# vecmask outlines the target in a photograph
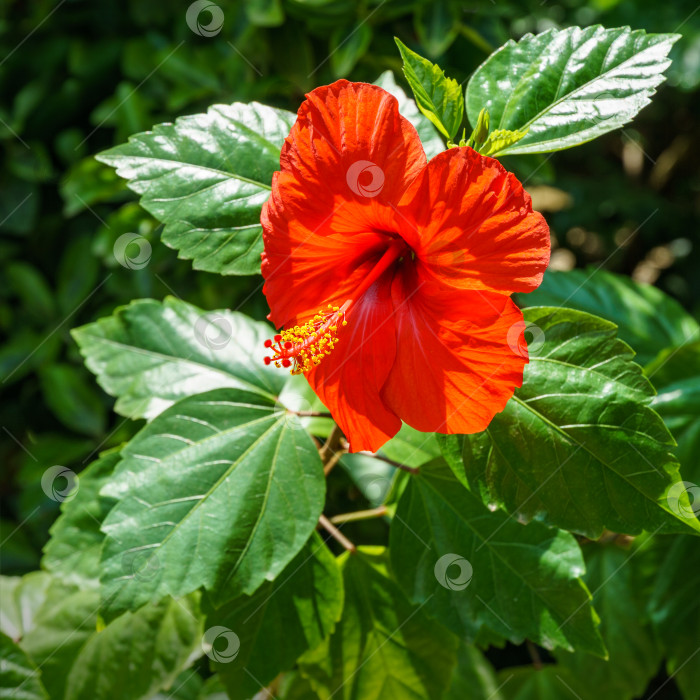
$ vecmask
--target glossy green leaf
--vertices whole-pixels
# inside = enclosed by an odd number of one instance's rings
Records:
[[[162,302],[151,300],[138,300],[117,310],[114,315],[72,331],[89,368],[105,391],[118,399],[115,406],[116,411],[131,418],[152,418],[176,401],[192,394],[223,387],[239,388],[256,392],[268,397],[278,395],[286,378],[284,374],[264,366],[262,359],[265,353],[263,343],[272,331],[268,325],[251,320],[243,314],[226,310],[206,312],[178,299],[168,297]]]
[[[212,592],[216,601],[224,602],[242,593],[251,594],[266,580],[273,580],[306,543],[318,522],[324,503],[325,481],[317,450],[306,432],[288,421],[273,400],[243,390],[221,389],[187,398],[170,407],[142,429],[122,451],[122,460],[101,493],[118,501],[101,526],[107,536],[102,554],[102,582],[106,608],[112,615],[167,595],[182,596],[203,586]]]
[[[570,672],[572,690],[584,700],[631,700],[642,696],[648,683],[657,673],[661,660],[661,653],[654,639],[646,613],[639,567],[635,566],[643,555],[636,549],[627,550],[612,544],[603,546],[591,543],[584,547],[586,566],[585,581],[593,595],[593,603],[601,618],[600,630],[609,654],[609,660],[602,660],[580,652],[574,653],[556,652],[560,666]]]
[[[245,700],[258,692],[282,672],[288,670],[302,653],[319,645],[332,631],[342,611],[343,599],[342,576],[335,559],[318,534],[314,533],[311,539],[275,581],[263,584],[253,596],[239,598],[217,609],[207,609],[206,629],[223,628],[235,634],[240,650],[234,658],[220,653],[215,644],[208,653],[231,699]]]
[[[91,636],[77,656],[68,677],[65,696],[65,700],[120,700],[124,698],[147,698],[162,688],[170,685],[193,656],[201,655],[202,621],[199,615],[198,594],[181,600],[165,599],[153,605],[146,606],[135,613],[127,613],[115,620],[102,631]]]
[[[364,700],[438,700],[446,690],[455,661],[456,639],[446,630],[427,618],[423,610],[410,604],[387,573],[385,552],[378,548],[363,548],[355,555],[342,557],[345,591],[345,601],[342,618],[330,638],[300,659],[300,668],[322,700],[349,700],[357,698]]]
[[[690,340],[700,340],[700,327],[697,321],[674,299],[653,286],[635,282],[628,277],[592,267],[581,270],[561,271],[548,270],[539,288],[530,294],[518,295],[518,303],[525,306],[558,306],[572,308],[602,317],[618,325],[618,336],[634,349],[638,363],[645,365],[670,346],[682,346]]]
[[[97,586],[99,582],[99,561],[104,534],[100,530],[100,525],[114,503],[99,496],[99,491],[109,478],[120,458],[119,450],[114,450],[102,455],[79,474],[78,489],[75,496],[61,504],[61,514],[50,529],[51,538],[45,547],[42,562],[43,567],[65,582],[83,586]]]
[[[404,73],[413,92],[419,109],[437,128],[447,139],[453,139],[457,133],[462,123],[464,115],[464,102],[459,84],[454,80],[446,77],[443,71],[439,67],[408,48],[398,38],[394,38],[402,56]]]
[[[393,571],[412,601],[423,605],[425,611],[463,638],[474,639],[479,628],[484,624],[516,643],[528,638],[547,648],[581,649],[604,656],[605,649],[597,629],[598,620],[590,602],[590,595],[581,578],[584,571],[583,557],[572,534],[534,522],[524,526],[500,511],[491,511],[457,481],[448,466],[440,459],[422,467],[418,475],[412,476],[401,498],[391,527],[390,548]]]
[[[48,696],[43,686],[40,673],[32,662],[22,650],[7,636],[0,632],[0,698],[14,698],[18,700],[46,700]]]
[[[683,694],[684,700],[696,700],[700,686],[700,603],[698,592],[700,588],[700,540],[689,537],[678,537],[669,545],[668,554],[660,566],[650,602],[650,612],[653,624],[665,652],[668,674],[672,676]],[[695,499],[700,497],[699,491]]]
[[[501,150],[499,155],[556,151],[581,144],[626,124],[648,103],[656,88],[664,79],[663,72],[670,64],[668,54],[679,34],[647,34],[642,30],[631,31],[629,27],[606,29],[598,25],[584,28],[549,29],[535,36],[527,34],[517,42],[511,40],[488,58],[476,71],[469,81],[466,93],[467,113],[472,125],[482,107],[489,110],[492,129],[528,130],[528,134],[520,141]]]
[[[192,260],[195,269],[224,274],[246,275],[259,272],[262,244],[259,220],[262,205],[269,196],[272,174],[279,169],[280,148],[296,118],[291,112],[254,103],[236,105],[214,105],[207,113],[181,117],[173,124],[168,123],[155,126],[153,130],[132,136],[128,142],[101,153],[97,159],[116,168],[119,175],[128,180],[130,189],[140,195],[142,206],[166,226],[161,237],[164,243],[178,251],[181,258]]]
[[[445,150],[445,145],[432,122],[422,114],[414,100],[408,97],[401,87],[396,83],[393,71],[387,70],[381,74],[375,83],[392,94],[398,101],[400,114],[410,121],[416,129],[428,159]]]
[[[530,361],[525,370],[523,385],[482,434],[471,436],[446,436],[442,441],[445,457],[458,475],[480,493],[485,502],[495,502],[524,522],[538,516],[554,525],[597,539],[605,528],[633,535],[645,530],[656,532],[700,532],[700,523],[685,512],[689,507],[686,494],[682,493],[677,463],[670,451],[674,443],[660,417],[648,406],[654,391],[633,361],[631,349],[617,338],[614,324],[576,310],[545,308],[525,309],[525,320],[531,330]]]

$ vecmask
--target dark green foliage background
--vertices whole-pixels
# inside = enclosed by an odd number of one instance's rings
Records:
[[[257,101],[295,111],[307,90],[341,77],[372,82],[387,68],[403,79],[393,36],[440,64],[447,74],[463,83],[494,48],[529,31],[596,23],[683,34],[673,50],[668,82],[632,125],[574,150],[548,155],[504,158],[504,163],[537,192],[550,185],[570,195],[570,206],[542,205],[556,240],[555,261],[568,266],[602,265],[607,269],[651,280],[700,319],[700,262],[697,232],[700,195],[698,115],[700,111],[700,15],[693,0],[658,3],[615,0],[424,2],[412,0],[303,2],[299,0],[219,2],[226,18],[221,33],[211,39],[195,35],[184,22],[188,2],[6,1],[0,7],[0,266],[0,368],[2,403],[0,410],[0,529],[2,574],[17,575],[35,569],[59,505],[46,499],[39,485],[42,472],[55,463],[80,471],[101,451],[127,440],[141,426],[112,413],[110,400],[84,367],[68,330],[110,314],[114,308],[136,298],[175,295],[206,309],[230,307],[262,320],[267,312],[258,277],[227,277],[198,272],[159,242],[160,226],[142,209],[110,167],[99,164],[90,156],[162,121],[205,110],[210,104]],[[114,261],[113,244],[121,234],[134,231],[145,235],[153,246],[153,257],[145,269],[127,270]],[[328,493],[329,512],[342,512],[363,499],[353,486],[336,482]],[[364,542],[383,539],[382,523],[361,523],[346,530]],[[492,657],[498,666],[523,662],[521,651],[508,648]]]

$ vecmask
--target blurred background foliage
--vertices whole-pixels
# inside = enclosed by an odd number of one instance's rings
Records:
[[[124,441],[140,426],[111,414],[111,402],[84,369],[69,329],[96,319],[135,298],[176,295],[205,308],[238,308],[259,319],[267,312],[258,277],[226,278],[194,271],[158,242],[160,226],[141,209],[113,170],[94,161],[92,155],[160,122],[204,110],[211,104],[254,100],[295,111],[306,91],[341,77],[372,82],[388,68],[403,82],[394,36],[441,65],[451,77],[464,82],[489,53],[509,39],[553,27],[597,24],[643,28],[650,32],[680,32],[667,82],[657,97],[630,126],[570,152],[503,159],[518,174],[549,221],[554,239],[553,268],[566,269],[595,264],[659,286],[700,318],[700,262],[696,227],[700,205],[699,142],[700,86],[700,9],[694,0],[655,3],[624,0],[482,0],[478,2],[398,0],[258,0],[217,3],[224,13],[223,28],[213,37],[197,36],[185,22],[188,2],[6,0],[0,6],[0,134],[3,167],[0,177],[0,330],[1,424],[0,530],[3,574],[20,574],[36,568],[58,505],[43,496],[40,474],[53,463],[80,470],[100,451]],[[153,256],[144,269],[128,270],[115,261],[114,242],[126,232],[137,232],[152,242]],[[349,491],[340,484],[328,496],[344,506]]]

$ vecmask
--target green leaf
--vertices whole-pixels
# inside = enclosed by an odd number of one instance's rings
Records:
[[[440,446],[434,433],[423,433],[404,423],[399,432],[380,449],[381,454],[392,460],[411,467],[418,467],[440,455]]]
[[[585,567],[579,547],[571,534],[534,522],[524,526],[502,512],[490,510],[456,481],[448,466],[440,459],[422,467],[418,475],[412,476],[401,498],[391,527],[390,546],[393,571],[412,601],[423,605],[425,611],[461,637],[473,640],[483,624],[516,643],[528,638],[547,648],[581,649],[604,656],[605,649],[597,629],[598,619],[590,603],[590,594],[581,579]]]
[[[109,478],[120,458],[119,450],[113,450],[104,454],[80,473],[78,490],[75,496],[61,504],[61,514],[50,529],[51,538],[45,547],[42,566],[64,582],[86,587],[99,585],[99,562],[104,535],[100,530],[100,526],[113,503],[99,496],[99,491]]]
[[[277,697],[281,700],[318,700],[318,696],[312,689],[307,679],[303,678],[299,672],[293,672],[284,675],[281,679]],[[225,698],[220,699],[225,700]]]
[[[103,432],[106,424],[106,412],[100,397],[86,379],[87,375],[82,368],[66,364],[52,364],[41,368],[40,377],[42,392],[46,403],[59,420],[69,428],[80,433],[96,436]]]
[[[457,474],[480,493],[485,502],[494,502],[525,522],[537,516],[556,526],[597,539],[604,529],[631,534],[645,530],[657,532],[699,532],[700,523],[683,512],[690,507],[685,493],[677,493],[680,483],[677,462],[669,451],[674,443],[660,417],[648,406],[654,391],[633,360],[630,348],[616,338],[616,326],[595,316],[568,309],[534,308],[525,310],[525,320],[533,334],[530,363],[526,366],[523,385],[482,434],[471,436],[448,436],[442,439],[444,454]]]
[[[269,326],[252,320],[240,313],[225,310],[206,312],[175,298],[167,297],[164,301],[138,300],[118,309],[114,315],[71,331],[88,366],[107,393],[118,398],[114,410],[131,418],[152,418],[179,399],[214,388],[228,387],[257,392],[267,397],[279,395],[286,377],[278,371],[265,367],[262,361],[264,354],[263,341],[272,333]]]
[[[119,175],[129,181],[128,187],[141,196],[141,206],[165,225],[162,237],[163,243],[179,251],[180,258],[192,260],[195,269],[229,275],[245,275],[259,273],[262,244],[259,220],[261,208],[269,195],[273,172],[279,169],[280,149],[294,122],[295,114],[256,103],[247,104],[213,105],[207,113],[181,117],[173,124],[160,124],[151,131],[133,135],[128,142],[97,155],[98,160],[116,168]]]
[[[700,541],[690,537],[677,537],[670,546],[667,556],[659,568],[649,607],[653,624],[666,656],[668,674],[673,677],[686,700],[695,700],[700,686],[700,665],[697,660],[700,655],[700,599],[697,594],[700,587]]]
[[[506,700],[568,700],[575,697],[571,689],[571,678],[565,670],[557,666],[547,665],[538,670],[531,666],[505,669],[499,673],[498,680],[503,696]]]
[[[341,457],[340,464],[347,473],[360,492],[367,500],[372,507],[379,506],[385,502],[397,477],[398,469],[390,463],[365,454],[346,454]]]
[[[214,592],[214,599],[222,603],[243,593],[252,594],[266,580],[274,579],[307,542],[317,523],[324,504],[325,482],[318,453],[308,434],[286,418],[271,399],[243,390],[221,389],[187,398],[170,407],[142,429],[122,451],[122,459],[101,495],[119,500],[101,526],[107,536],[102,555],[102,579],[106,608],[110,615],[167,595],[182,596],[203,586]]]
[[[233,658],[220,653],[215,644],[207,654],[214,660],[214,668],[221,678],[230,698],[244,700],[252,696],[266,686],[280,673],[289,669],[300,655],[309,649],[317,647],[332,631],[341,614],[343,602],[342,576],[334,558],[318,534],[314,533],[311,539],[275,581],[263,584],[253,596],[239,598],[220,608],[207,610],[206,626],[208,635],[211,629],[235,634],[241,651]]]
[[[419,109],[438,129],[447,138],[452,140],[457,133],[464,117],[464,102],[459,85],[456,80],[447,78],[442,70],[436,65],[406,47],[399,39],[395,38],[396,43],[402,56],[404,73],[413,92]]]
[[[429,56],[436,58],[444,54],[458,36],[460,25],[462,9],[461,3],[454,0],[433,0],[429,3],[419,3],[414,12],[414,26],[420,43],[426,50]]]
[[[655,383],[658,393],[651,403],[655,410],[659,412],[678,444],[674,452],[681,465],[682,478],[700,484],[700,461],[696,458],[700,447],[700,342],[696,341],[664,349],[645,369],[647,376]],[[695,504],[694,508],[697,513],[700,504]]]
[[[250,22],[256,26],[269,27],[278,26],[284,23],[285,15],[281,0],[251,0],[245,4],[246,14]]]
[[[618,325],[618,336],[633,348],[637,355],[637,361],[645,365],[655,358],[660,352],[671,346],[682,346],[691,339],[700,340],[700,327],[695,319],[686,312],[679,303],[656,287],[635,282],[628,277],[591,267],[582,270],[560,271],[548,270],[539,288],[530,294],[517,296],[520,306],[564,306],[597,315]]]
[[[444,700],[499,700],[503,700],[494,669],[481,652],[474,646],[464,643],[460,647],[457,659],[457,665],[454,670],[448,693],[444,696]]]
[[[334,78],[341,78],[347,76],[352,70],[357,62],[367,51],[372,39],[372,30],[369,24],[363,19],[350,26],[340,26],[332,32],[329,43],[330,63]]]
[[[689,376],[676,382],[666,385],[659,389],[658,395],[653,399],[652,406],[661,416],[677,442],[675,454],[681,465],[681,476],[692,482],[700,482],[700,464],[697,459],[700,449],[700,374]],[[693,506],[696,511],[700,508],[699,504]]]
[[[150,697],[149,700],[204,700],[205,695],[204,682],[195,669],[187,668],[178,675],[172,682],[169,687],[165,687],[162,691]],[[227,700],[223,690],[221,700]],[[216,676],[212,676],[211,679],[216,680]]]
[[[410,121],[416,129],[428,159],[445,150],[445,145],[431,121],[422,114],[413,99],[409,98],[403,90],[396,82],[392,71],[388,70],[381,74],[375,83],[393,95],[398,101],[400,114]]]
[[[197,651],[201,654],[202,623],[199,613],[198,594],[179,600],[165,599],[153,605],[146,606],[135,613],[127,613],[115,620],[102,631],[91,636],[77,655],[67,680],[65,700],[120,700],[124,698],[147,698],[162,688],[171,684]]]
[[[48,696],[42,684],[39,671],[23,651],[7,636],[0,633],[0,698],[15,698],[19,700],[45,700]]]
[[[570,672],[571,686],[576,694],[584,700],[620,700],[641,697],[649,681],[655,676],[661,661],[661,653],[655,642],[645,611],[645,602],[640,592],[642,584],[636,557],[643,556],[638,549],[629,551],[614,545],[602,546],[590,543],[584,549],[587,570],[584,580],[593,594],[593,603],[601,618],[600,632],[609,651],[609,659],[605,661],[580,652],[574,653],[556,652],[560,666]]]
[[[66,681],[73,663],[80,649],[89,637],[95,633],[99,603],[99,593],[95,590],[81,590],[72,586],[68,587],[54,578],[46,577],[48,584],[43,598],[33,614],[31,625],[25,630],[20,643],[22,647],[41,670],[42,679],[52,700],[63,700]]]
[[[511,40],[488,58],[471,77],[466,90],[467,113],[472,125],[482,107],[488,109],[494,129],[528,130],[527,135],[517,143],[502,150],[501,154],[550,152],[579,145],[626,124],[649,102],[657,86],[664,80],[663,71],[671,64],[667,56],[679,34],[647,34],[642,30],[631,31],[629,27],[605,29],[599,25],[583,28],[550,29],[535,36],[527,34],[517,42]]]
[[[456,640],[451,634],[427,618],[421,609],[411,605],[387,573],[384,551],[378,548],[361,548],[355,555],[342,557],[345,594],[344,613],[333,634],[316,649],[304,655],[299,662],[301,673],[309,679],[313,688],[322,700],[349,700],[357,698],[364,700],[439,700],[446,689],[455,660]]]
[[[45,600],[52,581],[51,576],[44,572],[37,571],[30,573],[23,577],[16,577],[0,576],[0,632],[17,641],[23,638],[33,626],[35,616]]]
[[[495,157],[499,155],[507,148],[517,143],[527,135],[527,130],[517,130],[513,131],[505,129],[497,129],[490,133],[482,146],[478,149],[481,154],[488,156]]]

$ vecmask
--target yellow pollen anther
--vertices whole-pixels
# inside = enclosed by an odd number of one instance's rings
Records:
[[[345,303],[342,308],[328,303],[328,311],[321,310],[311,319],[303,324],[284,330],[280,331],[278,342],[267,341],[266,347],[270,347],[274,353],[273,357],[266,359],[266,363],[273,363],[277,367],[289,367],[292,374],[307,372],[319,364],[324,357],[329,355],[339,340],[335,335],[339,325],[348,325],[344,315],[349,304]]]

